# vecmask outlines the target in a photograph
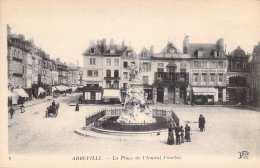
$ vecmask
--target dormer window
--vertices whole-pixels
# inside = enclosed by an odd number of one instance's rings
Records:
[[[110,54],[114,54],[115,52],[115,48],[111,48],[110,50]]]
[[[147,57],[147,52],[145,50],[142,54],[142,57]]]
[[[132,56],[132,51],[128,51],[127,54],[127,56]]]
[[[202,57],[203,53],[203,51],[202,50],[198,50],[198,54],[197,55],[198,57]]]
[[[219,55],[219,51],[215,50],[214,51],[214,57],[218,57]]]
[[[173,48],[171,48],[167,51],[171,54],[177,53],[175,52],[177,51]]]
[[[93,54],[95,53],[95,49],[93,48],[91,48],[90,53]]]

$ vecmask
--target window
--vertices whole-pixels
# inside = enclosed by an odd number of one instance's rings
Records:
[[[219,55],[219,51],[214,50],[214,57],[220,56]]]
[[[164,68],[164,63],[157,63],[157,67],[160,68]]]
[[[206,73],[202,73],[202,82],[205,83],[207,79],[206,80],[207,74]]]
[[[119,59],[114,59],[114,64],[115,66],[119,66]]]
[[[224,68],[224,64],[221,60],[221,62],[218,62],[218,68]]]
[[[124,68],[127,68],[128,66],[128,62],[124,62],[123,65]]]
[[[203,53],[203,51],[198,51],[198,55],[196,56],[201,57],[202,57]]]
[[[111,70],[106,70],[106,77],[111,77]]]
[[[201,64],[201,68],[207,68],[207,62],[206,61],[202,61]]]
[[[143,76],[143,84],[148,84],[148,76]]]
[[[114,77],[119,77],[119,70],[114,70]]]
[[[113,88],[119,88],[119,81],[114,81],[113,86]]]
[[[123,88],[126,89],[127,89],[127,83],[123,83]]]
[[[164,72],[164,69],[162,68],[157,68],[157,72]]]
[[[194,67],[196,68],[200,68],[200,62],[198,61],[194,61]]]
[[[223,73],[219,74],[219,78],[217,79],[219,79],[218,82],[223,82],[223,74],[221,74]]]
[[[151,71],[151,63],[146,62],[142,62],[144,63],[141,63],[141,70],[145,72],[150,71]]]
[[[93,54],[95,53],[95,49],[93,48],[92,47],[90,53]]]
[[[127,54],[127,56],[132,56],[132,51],[128,51]]]
[[[128,72],[123,72],[124,79],[128,79]]]
[[[215,82],[215,75],[216,74],[212,73],[210,75],[210,82]]]
[[[107,65],[107,66],[111,66],[111,59],[106,59]]]
[[[142,54],[142,57],[147,57],[147,52],[145,50]]]
[[[194,73],[193,77],[193,81],[196,82],[198,82],[198,73]]]
[[[186,63],[180,63],[180,67],[186,68],[184,67],[186,67]]]
[[[106,88],[111,88],[111,81],[106,81]]]
[[[185,78],[186,76],[186,68],[180,68],[180,78]]]
[[[87,76],[93,76],[93,71],[92,70],[88,70],[87,72]]]
[[[97,77],[98,75],[98,70],[94,70],[94,76]]]
[[[216,68],[216,62],[210,62],[210,68]]]
[[[90,58],[90,65],[96,65],[96,58]]]
[[[111,48],[110,50],[110,54],[114,54],[115,52],[115,48]]]

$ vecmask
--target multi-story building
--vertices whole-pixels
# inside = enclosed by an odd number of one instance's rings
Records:
[[[215,43],[189,43],[189,38],[190,37],[186,36],[183,42],[183,53],[191,55],[190,72],[190,83],[192,91],[192,103],[195,104],[217,104],[217,103],[221,104],[226,102],[226,78],[227,62],[227,58],[225,55],[224,43],[224,39],[220,39]]]
[[[248,60],[250,56],[245,53],[245,51],[238,46],[236,49],[227,55],[228,61],[227,73],[226,78],[227,91],[226,92],[226,100],[228,104],[235,104],[249,102],[249,95],[250,91],[249,87],[250,79],[249,71]]]
[[[84,90],[83,98],[85,102],[92,102],[92,103],[101,101],[102,88],[103,84],[103,60],[102,53],[105,51],[106,47],[106,40],[101,40],[96,44],[92,41],[90,45],[83,53],[83,69],[82,67],[83,73],[83,77],[80,70],[79,78],[79,83],[80,85],[84,85],[83,91]]]
[[[56,63],[58,74],[58,84],[63,85],[67,85],[68,80],[68,76],[67,65],[64,63],[60,62],[60,58],[58,58],[56,59]]]
[[[123,86],[121,79],[121,66],[120,68],[121,57],[125,54],[129,56],[132,56],[133,52],[131,47],[125,53],[126,47],[123,48],[122,46],[114,44],[114,40],[112,39],[111,38],[110,42],[103,54],[103,81],[104,79],[103,86],[103,98],[104,102],[112,102],[117,101],[115,102],[121,101],[121,93],[120,88],[124,87]]]
[[[22,35],[19,36],[20,38],[13,34],[9,34],[8,37],[8,78],[9,86],[13,87],[11,88],[15,88],[19,87],[21,88],[25,86],[24,77],[25,77],[24,74],[25,69],[24,65],[26,61],[24,60],[25,50],[25,45],[24,40]]]
[[[259,105],[260,103],[260,42],[259,40],[258,45],[255,45],[253,49],[253,58],[251,62],[250,63],[250,74],[251,82],[250,86],[251,90],[251,100],[254,104]]]
[[[148,104],[153,102],[153,88],[154,74],[152,65],[153,61],[152,59],[153,53],[153,47],[152,45],[150,51],[144,47],[140,52],[138,55],[139,59],[140,75],[141,78],[143,83],[143,87],[145,95],[146,96],[144,96]]]
[[[160,53],[153,54],[152,58],[153,62],[152,66],[153,66],[154,79],[153,84],[153,99],[154,103],[158,102],[180,104],[186,103],[190,100],[186,97],[189,96],[189,69],[189,61],[188,59],[190,56],[186,54],[182,54],[180,50],[176,48],[173,44],[169,42]]]

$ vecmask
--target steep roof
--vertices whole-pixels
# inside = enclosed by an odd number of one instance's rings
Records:
[[[138,58],[138,56],[132,47],[133,46],[128,46],[124,51],[122,55],[122,58],[125,59],[134,59]],[[132,52],[131,56],[128,56],[127,54],[130,50]]]
[[[188,47],[186,48],[188,53],[189,54],[193,57],[197,57],[197,53],[198,51],[202,51],[202,56],[198,57],[201,58],[208,58],[214,56],[213,54],[215,54],[212,52],[217,51],[219,51],[220,52],[219,57],[224,57],[224,51],[221,51],[219,46],[217,44],[213,43],[190,43]]]
[[[253,52],[254,53],[260,53],[260,46],[258,45],[254,45]]]
[[[178,54],[182,52],[178,49],[178,48],[173,45],[173,43],[168,43],[163,49],[160,53],[161,54],[167,54],[168,52],[170,55],[172,51],[173,53],[172,54]]]
[[[144,60],[151,59],[152,57],[152,55],[150,51],[144,47],[143,47],[141,51],[140,51],[138,55],[139,59]],[[143,53],[145,53],[146,51],[147,55],[146,57],[143,57]]]
[[[106,51],[102,54],[105,56],[121,56],[125,50],[126,48],[121,47],[123,46],[117,45],[112,45],[114,46],[107,45],[106,47]],[[110,52],[111,49],[115,49],[115,52],[113,53]]]
[[[100,50],[96,44],[93,44],[89,46],[82,54],[82,55],[87,56],[91,56],[89,55],[94,56],[101,56],[102,54]],[[95,49],[95,53],[93,55],[90,50],[92,49],[90,48],[94,48]]]

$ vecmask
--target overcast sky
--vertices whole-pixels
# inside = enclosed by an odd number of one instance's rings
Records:
[[[160,52],[167,43],[169,39],[174,43],[176,47],[182,50],[182,41],[185,34],[190,35],[190,43],[214,43],[220,38],[224,38],[227,47],[227,51],[232,51],[239,45],[247,52],[251,53],[254,45],[256,45],[260,39],[260,1],[217,1],[170,1],[132,0],[123,1],[115,0],[105,1],[101,0],[97,1],[83,0],[46,0],[42,1],[34,0],[2,0],[2,23],[11,25],[12,33],[20,34],[24,34],[26,39],[33,38],[36,44],[48,53],[52,58],[56,58],[60,57],[62,61],[71,62],[75,64],[79,59],[79,65],[82,66],[82,53],[88,47],[90,40],[94,40],[106,38],[108,44],[111,38],[114,38],[115,43],[121,43],[123,38],[128,46],[130,42],[137,54],[144,47],[150,48],[153,44],[155,52]]]

